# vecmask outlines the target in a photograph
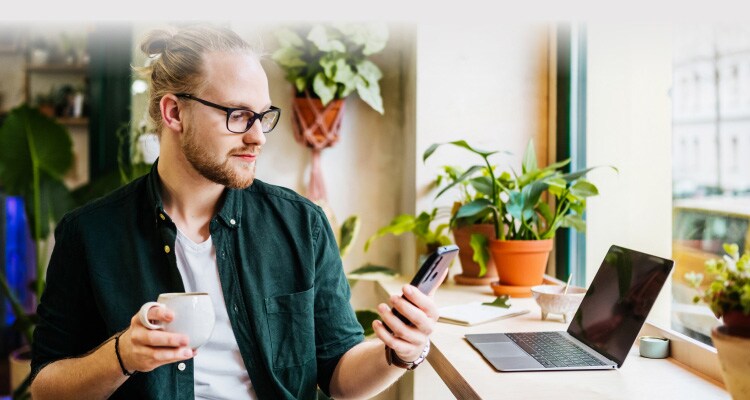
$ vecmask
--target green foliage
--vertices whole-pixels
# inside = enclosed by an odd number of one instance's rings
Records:
[[[374,334],[374,330],[372,326],[373,321],[379,319],[379,314],[371,310],[356,310],[355,313],[358,321],[364,330],[364,336],[369,336]]]
[[[349,251],[353,242],[358,235],[360,229],[361,223],[359,217],[355,215],[348,217],[342,224],[340,231],[339,249],[340,255],[343,258]]]
[[[487,272],[487,264],[490,258],[488,247],[489,247],[489,239],[485,235],[476,233],[471,235],[470,240],[470,245],[473,251],[472,260],[476,262],[480,266],[478,277],[483,277]]]
[[[45,285],[45,271],[47,248],[47,241],[50,231],[50,226],[63,216],[73,205],[72,197],[63,182],[63,176],[71,167],[73,158],[72,141],[67,129],[53,119],[42,114],[38,109],[23,105],[10,111],[0,129],[0,179],[7,194],[21,196],[24,201],[32,235],[36,245],[36,280],[34,284],[34,292],[39,300]],[[14,293],[10,289],[4,274],[0,274],[0,290],[9,300],[26,340],[31,344],[31,333],[34,325],[30,315],[26,314]]]
[[[596,167],[568,173],[561,171],[571,160],[564,160],[542,168],[538,168],[533,141],[529,141],[522,163],[521,174],[504,172],[497,177],[489,161],[489,157],[499,152],[479,150],[462,140],[446,143],[437,143],[430,146],[423,155],[424,162],[442,145],[447,144],[465,149],[481,157],[485,164],[472,166],[466,173],[441,192],[468,180],[476,190],[486,195],[462,205],[454,215],[453,219],[467,219],[483,217],[491,213],[496,235],[499,240],[539,240],[553,238],[556,230],[562,227],[571,227],[580,231],[585,231],[585,222],[582,218],[587,198],[599,194],[594,184],[585,179],[586,174]],[[551,208],[544,198],[545,193],[555,199],[555,209]],[[482,169],[489,177],[475,177],[474,173]]]
[[[511,304],[509,302],[509,296],[507,295],[504,295],[497,297],[494,301],[490,302],[486,302],[482,303],[484,305],[499,307],[504,308],[510,308]]]
[[[367,251],[374,240],[383,236],[391,234],[397,236],[401,235],[408,232],[414,234],[418,241],[429,249],[432,249],[452,243],[451,239],[445,234],[449,224],[438,224],[434,230],[431,227],[437,216],[437,208],[434,208],[430,213],[422,212],[417,216],[406,214],[398,215],[386,226],[380,229],[365,242],[365,251]]]
[[[750,315],[750,249],[746,249],[745,253],[740,256],[738,244],[724,244],[723,248],[727,254],[721,258],[705,261],[706,271],[712,278],[707,287],[702,293],[694,298],[695,303],[701,302],[707,303],[718,319],[730,311],[741,311],[746,315]],[[700,286],[704,278],[703,274],[691,272],[684,276],[695,288],[700,290]]]
[[[299,29],[295,30],[284,28],[275,33],[280,46],[272,55],[272,59],[285,71],[287,81],[293,84],[298,95],[309,95],[320,98],[324,106],[334,99],[343,99],[355,91],[363,101],[383,115],[383,108],[379,82],[382,77],[382,72],[368,57],[383,50],[388,39],[388,30],[384,24],[370,24],[360,23],[354,24],[337,23],[330,25],[316,24],[309,28],[306,35]]]

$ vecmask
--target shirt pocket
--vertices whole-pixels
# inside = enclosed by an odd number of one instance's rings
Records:
[[[273,363],[274,369],[298,366],[306,363],[315,357],[314,304],[314,293],[312,288],[305,291],[266,298],[265,303]]]

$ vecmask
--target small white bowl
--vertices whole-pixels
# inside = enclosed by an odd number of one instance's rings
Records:
[[[586,292],[585,288],[573,286],[569,287],[567,293],[563,295],[564,286],[558,285],[538,285],[531,288],[533,296],[541,308],[542,320],[546,320],[550,313],[562,315],[563,322],[567,323],[569,318],[576,312]]]

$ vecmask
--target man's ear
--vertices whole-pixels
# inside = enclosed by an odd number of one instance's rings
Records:
[[[182,132],[182,124],[180,112],[180,105],[177,97],[173,94],[165,94],[160,101],[160,108],[163,126],[168,128],[173,131],[178,132]]]

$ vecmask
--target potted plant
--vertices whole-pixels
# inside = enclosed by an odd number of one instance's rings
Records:
[[[70,167],[73,159],[72,142],[67,129],[35,108],[23,105],[10,111],[0,128],[0,181],[5,192],[10,195],[21,196],[24,201],[33,239],[35,243],[36,279],[33,283],[33,292],[38,300],[43,292],[45,285],[47,246],[51,227],[73,204],[70,194],[63,182],[63,177]],[[16,319],[15,325],[19,328],[27,344],[31,344],[35,315],[25,310],[10,286],[3,271],[0,274],[0,291],[9,301]],[[25,381],[15,392],[21,392],[27,389],[29,381],[27,376]],[[15,353],[22,354],[23,350]]]
[[[489,173],[486,166],[476,166],[465,170],[457,166],[443,166],[435,182],[435,186],[446,185],[435,195],[436,199],[451,189],[459,193],[451,211],[450,228],[456,244],[460,250],[458,256],[461,263],[462,273],[453,275],[456,283],[464,285],[485,285],[497,280],[498,276],[494,263],[488,252],[488,244],[490,239],[496,238],[492,221],[492,217],[489,211],[466,217],[457,217],[457,213],[461,206],[481,198],[488,198],[491,194],[490,188],[487,184]]]
[[[750,306],[750,249],[745,249],[744,254],[740,255],[738,244],[723,244],[726,255],[721,258],[707,260],[706,265],[706,272],[712,277],[705,289],[701,290],[701,284],[704,278],[703,274],[689,273],[684,277],[700,292],[694,297],[694,302],[704,302],[723,323],[712,330],[711,336],[718,353],[725,385],[734,399],[747,399],[750,394],[750,381],[746,378],[750,372]]]
[[[496,237],[489,240],[489,249],[498,271],[499,282],[490,283],[496,295],[508,295],[520,297],[531,297],[531,287],[542,283],[555,232],[562,227],[570,227],[580,231],[585,231],[585,222],[582,217],[587,198],[598,194],[598,190],[594,184],[585,179],[586,174],[596,167],[568,173],[560,170],[570,163],[569,159],[557,162],[542,168],[538,167],[533,141],[529,141],[522,162],[520,175],[514,170],[497,175],[489,161],[489,157],[499,152],[476,149],[463,140],[446,143],[437,143],[430,146],[423,155],[423,160],[429,158],[440,146],[447,144],[465,149],[481,157],[485,164],[472,166],[468,171],[477,171],[484,167],[489,176],[479,184],[490,196],[477,199],[461,206],[456,213],[455,218],[468,218],[490,213]],[[552,207],[547,201],[554,201]],[[466,175],[465,179],[471,178],[470,174]]]
[[[388,30],[384,24],[352,24],[339,23],[330,25],[315,24],[310,27],[306,24],[301,30],[281,29],[275,33],[280,46],[271,57],[286,72],[286,79],[293,84],[295,96],[293,102],[293,126],[296,140],[312,150],[312,165],[307,197],[314,201],[326,200],[326,195],[320,168],[320,151],[338,142],[343,110],[343,100],[356,91],[360,98],[380,114],[384,112],[379,82],[383,74],[376,64],[370,61],[369,57],[383,50],[388,38]]]

